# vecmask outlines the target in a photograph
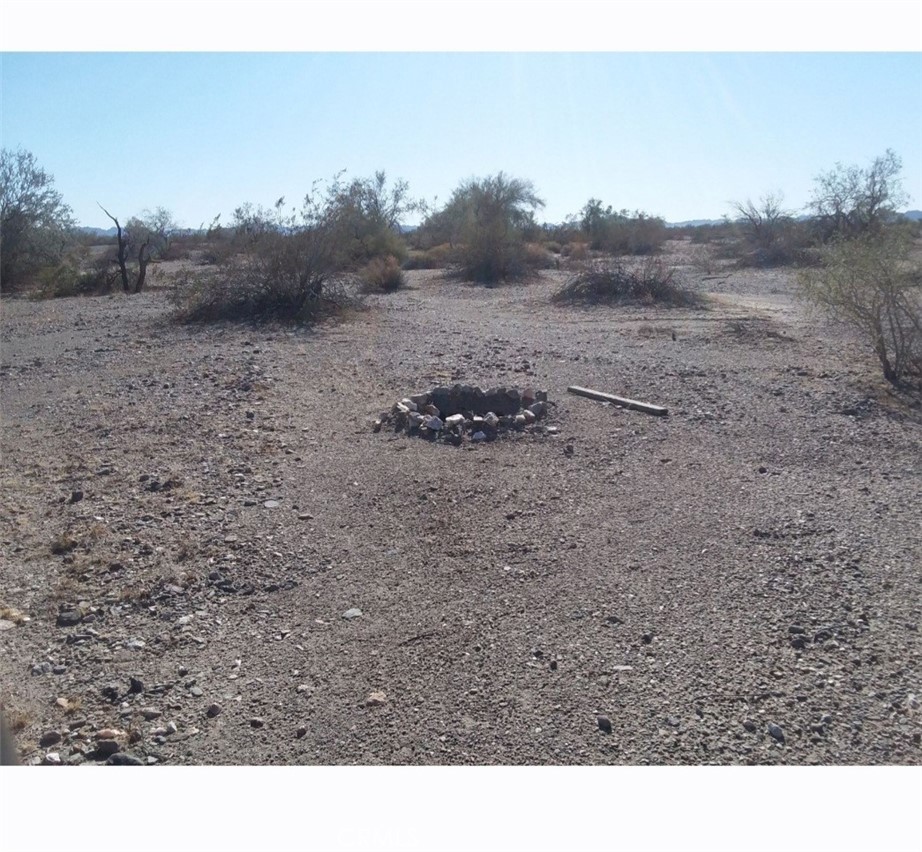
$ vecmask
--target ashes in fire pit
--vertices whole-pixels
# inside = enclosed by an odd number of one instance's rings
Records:
[[[384,425],[393,426],[395,431],[418,435],[459,445],[467,439],[474,442],[494,440],[502,431],[536,428],[545,434],[556,434],[557,428],[538,424],[548,413],[547,392],[501,386],[485,390],[475,386],[457,384],[452,386],[438,386],[425,393],[411,395],[395,403],[390,411],[383,412],[373,425],[373,432],[379,432]]]

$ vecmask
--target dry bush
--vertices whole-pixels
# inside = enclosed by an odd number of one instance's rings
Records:
[[[568,280],[551,298],[555,303],[611,304],[637,303],[676,306],[691,306],[699,304],[701,299],[680,285],[675,279],[674,270],[661,262],[652,258],[646,260],[639,268],[631,269],[619,263],[596,263],[582,269]]]
[[[574,262],[585,262],[589,257],[589,247],[587,242],[575,241],[564,245],[561,252],[563,256]]]
[[[537,243],[526,243],[524,249],[525,257],[524,257],[526,265],[533,269],[552,269],[557,267],[558,263],[557,259],[543,246]]]
[[[404,270],[425,269],[443,269],[448,267],[453,261],[455,254],[455,250],[449,243],[443,243],[426,250],[412,250],[403,264]]]
[[[359,273],[365,290],[375,292],[379,291],[386,292],[392,292],[406,286],[406,278],[396,256],[389,255],[385,257],[374,258]]]

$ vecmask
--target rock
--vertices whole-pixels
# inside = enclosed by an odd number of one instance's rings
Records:
[[[409,397],[409,400],[415,404],[418,410],[430,403],[429,393],[421,393],[419,394],[414,394]]]
[[[755,722],[749,719],[747,719],[742,722],[743,727],[749,732],[753,733],[757,730],[757,726]]]
[[[382,691],[372,691],[365,701],[365,707],[374,707],[383,706],[387,701],[387,695]]]
[[[138,694],[143,693],[144,689],[143,681],[134,677],[129,677],[129,694]]]
[[[120,751],[120,744],[113,739],[101,739],[96,744],[96,749],[92,756],[97,760],[103,760],[110,757],[114,754]]]
[[[524,414],[519,414],[514,417],[514,424],[516,428],[522,428],[527,424],[527,420]]]
[[[140,709],[141,715],[148,721],[152,721],[162,716],[162,712],[158,709],[150,707]]]
[[[254,717],[249,720],[250,726],[254,728],[260,728],[264,727],[265,723],[264,719],[259,717]]]
[[[107,760],[106,765],[115,766],[142,766],[146,764],[138,757],[129,753],[118,752],[111,755]]]
[[[789,634],[806,634],[806,629],[802,626],[795,624],[791,624],[788,629]]]
[[[59,731],[53,730],[43,734],[39,741],[39,746],[42,748],[48,748],[62,742],[63,736]]]
[[[12,629],[16,626],[15,622],[4,619],[0,619],[0,632]]]
[[[465,420],[464,416],[461,413],[445,417],[444,424],[447,428],[452,429],[462,426]]]
[[[178,727],[175,721],[169,721],[166,726],[166,732],[168,735],[177,733]]]
[[[521,405],[526,408],[534,403],[537,398],[534,388],[528,387],[522,391],[521,398]]]
[[[62,765],[60,754],[57,752],[48,752],[43,758],[40,765],[53,766]]]
[[[52,667],[52,673],[56,675],[60,675],[65,674],[67,670],[67,666],[63,665],[57,665]]]
[[[73,490],[70,497],[69,502],[70,504],[74,504],[81,501],[84,497],[84,492],[80,490]]]
[[[642,644],[648,645],[652,643],[654,637],[652,633],[644,633],[641,637]]]
[[[399,403],[409,412],[418,412],[418,404],[409,398],[405,398]]]
[[[538,390],[536,393],[536,400],[539,402],[548,402],[548,392],[545,390]]]
[[[118,685],[113,683],[105,686],[100,690],[102,697],[114,702],[119,698],[121,691]]]
[[[295,734],[296,738],[303,738],[307,734],[308,730],[306,726],[301,726],[297,728]]]
[[[527,411],[533,414],[537,419],[541,419],[545,417],[547,413],[547,402],[536,402],[527,407]]]
[[[499,417],[492,411],[488,411],[484,416],[483,421],[486,428],[494,432],[499,426]]]
[[[487,440],[487,436],[485,432],[481,431],[476,431],[471,437],[472,441],[479,442]]]
[[[530,425],[536,422],[537,419],[534,413],[528,409],[523,411],[521,416],[523,417],[526,424]]]
[[[356,618],[361,617],[363,614],[362,610],[358,608],[350,608],[342,614],[342,618],[349,620]]]
[[[521,394],[516,388],[496,387],[485,392],[482,402],[483,408],[500,416],[517,414],[521,406]]]
[[[558,664],[557,660],[551,660],[550,663],[550,670],[555,672],[558,668]]]
[[[431,431],[440,431],[444,425],[442,420],[436,416],[430,416],[424,421],[424,425]]]
[[[206,710],[206,717],[213,718],[219,715],[222,711],[222,707],[216,703],[211,703]]]
[[[374,433],[379,433],[382,427],[383,421],[379,418],[373,422],[372,429]]]
[[[671,727],[676,727],[676,728],[680,727],[680,721],[677,717],[669,715],[671,716],[667,716],[666,723]]]
[[[82,616],[79,612],[71,610],[66,610],[59,613],[56,622],[58,627],[72,627],[78,625],[82,620]]]
[[[768,723],[767,729],[770,736],[783,745],[785,742],[785,737],[783,729],[778,725],[774,723]]]
[[[117,738],[124,735],[124,732],[117,729],[105,728],[96,732],[95,737],[96,740],[108,740]]]
[[[603,715],[599,715],[597,718],[598,728],[607,734],[612,734],[612,724],[610,720],[607,716]]]
[[[178,675],[181,677],[188,675],[189,671],[187,667],[182,664],[178,669]]]
[[[263,504],[265,508],[270,508],[268,509],[276,508],[280,506],[280,502],[277,500],[272,499],[266,500]]]
[[[203,689],[197,686],[190,687],[190,694],[195,697],[201,697],[203,694]]]

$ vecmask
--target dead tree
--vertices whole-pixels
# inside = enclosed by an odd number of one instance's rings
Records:
[[[100,203],[99,205],[104,213],[115,223],[117,230],[118,249],[117,260],[120,271],[123,289],[126,294],[131,292],[128,281],[127,262],[127,254],[129,242],[123,231],[118,219],[110,214]]]

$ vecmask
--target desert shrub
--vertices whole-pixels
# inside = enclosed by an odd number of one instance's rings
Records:
[[[587,242],[579,241],[566,243],[562,249],[562,255],[575,262],[585,262],[589,257],[589,246]]]
[[[344,305],[348,300],[340,277],[341,233],[336,215],[335,194],[315,194],[307,196],[300,211],[284,212],[284,198],[280,198],[272,210],[246,204],[235,211],[236,252],[208,274],[203,272],[181,276],[172,293],[178,319],[188,321],[271,319],[308,322]]]
[[[110,294],[118,283],[117,271],[108,264],[100,263],[87,270],[81,270],[71,262],[65,262],[52,267],[46,267],[39,271],[35,280],[36,286],[32,296],[38,299],[61,298],[80,296],[94,296]]]
[[[592,249],[616,255],[650,255],[660,250],[668,235],[664,220],[639,211],[630,216],[626,210],[615,212],[610,205],[605,207],[599,199],[594,198],[589,200],[580,213],[580,224],[582,232],[587,236]]]
[[[873,349],[882,367],[885,379],[898,386],[909,375],[922,376],[922,266],[911,259],[911,243],[901,229],[891,228],[849,239],[841,239],[823,248],[821,267],[802,271],[799,280],[807,299],[828,313],[832,318],[856,329]]]
[[[541,230],[534,220],[534,211],[544,205],[530,181],[509,177],[501,172],[494,176],[466,180],[454,191],[446,206],[428,215],[421,228],[431,239],[454,246],[459,275],[465,279],[489,285],[524,278],[531,270],[525,244],[527,238],[540,236]]]
[[[452,263],[456,250],[446,243],[434,246],[427,250],[411,250],[402,267],[407,270],[418,269],[442,269],[447,267]]]
[[[699,303],[697,297],[676,281],[674,270],[656,259],[648,258],[638,267],[630,268],[620,263],[598,262],[585,267],[569,278],[565,284],[553,294],[552,301],[559,303],[606,304],[627,303],[658,304],[673,306],[689,306]]]
[[[526,243],[524,247],[524,259],[527,266],[532,269],[550,269],[555,268],[558,264],[557,259],[542,245],[538,243]]]
[[[375,258],[371,261],[361,270],[360,275],[365,289],[369,291],[376,291],[391,292],[406,286],[406,278],[396,256],[390,255],[382,258]]]
[[[554,240],[550,240],[544,243],[545,249],[553,254],[557,255],[561,254],[562,248],[561,243]]]
[[[723,243],[721,252],[724,257],[736,259],[740,267],[773,267],[804,263],[808,261],[812,240],[809,228],[794,219],[792,212],[783,208],[783,194],[771,193],[761,197],[758,203],[751,201],[732,203],[736,217],[732,224],[734,230],[730,238]]]

